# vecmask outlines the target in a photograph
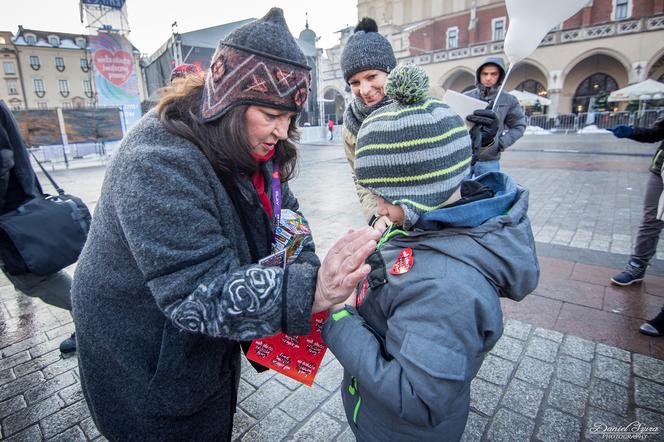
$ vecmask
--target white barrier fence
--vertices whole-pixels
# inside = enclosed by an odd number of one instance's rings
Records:
[[[647,127],[651,126],[663,111],[658,109],[653,110],[647,110],[640,112],[596,112],[573,114],[559,114],[554,117],[547,115],[534,115],[527,117],[527,122],[529,126],[535,126],[546,130],[557,131],[577,131],[591,125],[595,125],[600,129],[604,129],[620,125],[630,125],[643,127]]]
[[[527,117],[527,126],[534,126],[548,131],[566,133],[574,133],[588,126],[594,125],[601,130],[623,124],[644,127],[650,127],[664,110],[657,109],[638,112],[602,112],[571,114],[560,114],[554,117],[547,115],[534,115]],[[47,146],[42,146],[32,149],[40,161],[49,162],[53,168],[56,163],[64,163],[68,168],[70,160],[84,158],[105,160],[119,144],[119,142],[111,142],[109,143],[93,143],[71,144],[65,148],[61,145]],[[301,144],[329,141],[329,132],[327,126],[308,126],[299,128]],[[336,144],[342,142],[342,124],[337,124],[334,129],[333,140]]]

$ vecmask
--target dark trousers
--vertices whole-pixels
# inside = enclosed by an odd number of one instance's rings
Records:
[[[638,259],[646,263],[655,255],[660,233],[664,227],[664,221],[658,220],[657,215],[658,202],[663,190],[663,182],[660,176],[650,172],[647,179],[643,208],[643,216],[639,227],[635,246],[633,251],[632,258]]]

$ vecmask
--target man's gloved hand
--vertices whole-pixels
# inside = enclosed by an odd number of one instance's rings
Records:
[[[492,110],[486,109],[481,109],[473,111],[473,114],[467,116],[466,119],[480,127],[481,141],[481,146],[484,147],[491,145],[494,141],[499,127],[499,123],[497,115]],[[471,137],[474,133],[478,133],[475,131],[471,131]]]
[[[607,129],[610,131],[614,134],[615,137],[620,138],[628,138],[632,136],[634,132],[634,130],[632,126],[626,125],[620,125]]]

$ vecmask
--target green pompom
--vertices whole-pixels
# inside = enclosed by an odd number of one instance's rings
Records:
[[[401,104],[406,105],[414,104],[423,101],[428,96],[429,79],[424,69],[417,65],[413,64],[400,64],[394,68],[388,77],[385,89],[387,96]]]

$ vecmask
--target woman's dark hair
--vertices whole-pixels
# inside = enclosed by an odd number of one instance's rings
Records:
[[[187,139],[197,146],[207,158],[222,183],[227,183],[235,173],[242,172],[251,175],[259,167],[252,155],[253,148],[250,144],[246,135],[245,114],[248,105],[239,105],[231,109],[220,119],[210,122],[205,122],[198,116],[203,93],[204,79],[198,76],[189,76],[178,87],[164,87],[164,93],[157,106],[159,117],[166,130],[175,135]],[[277,143],[273,159],[278,165],[282,182],[292,179],[296,173],[297,149],[293,141],[299,141],[295,118],[292,118],[288,130],[288,139]]]

